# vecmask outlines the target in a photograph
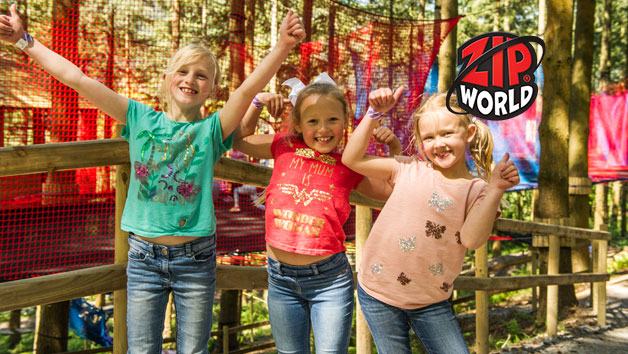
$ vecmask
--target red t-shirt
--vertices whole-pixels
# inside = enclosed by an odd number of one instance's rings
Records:
[[[340,153],[321,154],[307,147],[299,137],[291,134],[277,134],[270,148],[275,162],[272,176],[266,192],[266,242],[275,248],[294,253],[309,255],[326,255],[344,251],[345,235],[342,226],[347,220],[351,210],[349,203],[350,192],[361,182],[363,176],[354,172],[342,164]]]

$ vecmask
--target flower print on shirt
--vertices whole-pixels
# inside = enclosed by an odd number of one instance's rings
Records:
[[[142,146],[139,158],[134,164],[134,177],[140,181],[138,200],[158,202],[166,204],[181,204],[192,203],[201,190],[200,186],[195,183],[194,179],[198,173],[191,171],[202,162],[202,158],[205,153],[202,148],[192,143],[194,137],[183,130],[172,136],[158,133],[160,127],[151,132],[147,130],[140,132],[137,137],[138,141],[143,138],[147,138]],[[210,142],[208,137],[203,143],[203,148]]]

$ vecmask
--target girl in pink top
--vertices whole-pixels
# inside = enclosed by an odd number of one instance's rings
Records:
[[[343,225],[350,214],[349,197],[351,190],[355,189],[372,197],[385,198],[391,189],[384,180],[365,178],[344,166],[336,149],[343,139],[348,120],[348,105],[343,93],[326,74],[322,74],[307,87],[296,79],[287,80],[293,85],[292,132],[272,135],[249,135],[255,130],[256,120],[244,118],[241,129],[244,139],[234,141],[235,148],[256,158],[274,159],[274,170],[265,194],[266,206],[266,235],[269,279],[268,300],[269,314],[273,336],[279,353],[310,353],[310,330],[314,332],[316,353],[348,353],[354,303],[354,287],[353,274],[345,254]],[[400,153],[401,144],[389,129],[379,129],[376,135],[380,142],[388,144],[391,153]],[[374,191],[382,191],[379,197]]]
[[[487,241],[494,220],[499,214],[499,203],[505,190],[519,183],[519,173],[507,153],[492,171],[492,136],[487,126],[468,115],[455,115],[446,108],[446,93],[432,95],[413,115],[415,145],[423,159],[412,157],[383,158],[364,155],[373,129],[379,126],[378,118],[395,104],[403,91],[402,87],[393,92],[387,88],[374,91],[368,96],[371,107],[353,134],[343,154],[342,161],[353,170],[366,176],[389,181],[393,187],[392,193],[377,219],[366,243],[358,276],[358,298],[379,353],[411,353],[409,333],[410,327],[416,333],[428,353],[468,353],[468,349],[447,299],[451,294],[454,281],[461,269],[466,248],[476,249]],[[473,177],[465,163],[467,147],[482,179]],[[450,105],[459,111],[456,96],[451,96]]]

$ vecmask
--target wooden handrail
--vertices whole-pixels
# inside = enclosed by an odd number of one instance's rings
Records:
[[[0,287],[0,312],[58,302],[91,295],[121,290],[126,287],[126,262],[112,265],[100,266],[33,278],[4,282]],[[495,290],[514,290],[537,286],[558,285],[585,282],[605,282],[611,277],[607,274],[587,273],[580,274],[482,277],[460,276],[454,281],[454,287],[458,290],[480,290],[484,291]],[[217,265],[217,289],[266,289],[268,285],[266,269],[262,267]]]

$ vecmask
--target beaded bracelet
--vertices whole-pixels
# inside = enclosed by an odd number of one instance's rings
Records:
[[[33,37],[25,31],[24,32],[22,36],[14,45],[20,49],[23,50],[30,44],[33,42]]]
[[[252,103],[256,108],[261,109],[266,105],[260,101],[257,96],[253,99]]]
[[[385,116],[385,113],[374,110],[372,107],[369,107],[366,114],[371,119],[379,121],[380,120]]]

